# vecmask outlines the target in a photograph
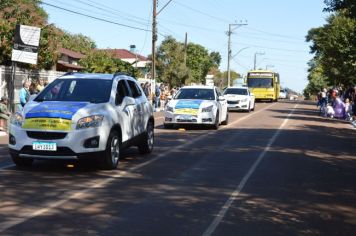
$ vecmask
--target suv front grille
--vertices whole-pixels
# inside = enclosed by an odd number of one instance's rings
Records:
[[[66,137],[67,133],[56,132],[52,132],[34,131],[26,131],[27,135],[29,138],[45,140],[49,140],[64,139]]]

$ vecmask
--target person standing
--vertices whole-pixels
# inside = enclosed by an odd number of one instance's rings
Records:
[[[28,101],[30,96],[29,88],[30,84],[29,81],[25,81],[24,83],[23,81],[23,86],[21,90],[20,91],[19,95],[21,108],[23,108]]]
[[[38,81],[38,83],[36,87],[37,93],[41,92],[44,88],[45,87],[44,84],[44,80],[41,78],[39,78]]]
[[[6,97],[2,97],[0,101],[0,131],[4,131],[7,132],[8,128],[7,130],[8,125],[7,123],[9,119],[10,115],[10,112],[8,110],[8,98]]]
[[[157,85],[159,84],[156,84],[155,89],[154,103],[155,109],[156,111],[160,111],[160,99],[161,91],[159,86]]]

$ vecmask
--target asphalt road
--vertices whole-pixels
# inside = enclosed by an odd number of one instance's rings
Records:
[[[184,130],[173,129],[165,130],[162,125],[162,113],[156,113],[155,150],[151,155],[141,156],[135,147],[127,150],[120,161],[119,170],[105,171],[97,169],[95,163],[88,161],[79,163],[36,161],[31,168],[19,169],[13,165],[7,152],[6,137],[0,137],[0,226],[0,235],[278,235],[356,235],[356,130],[348,123],[319,117],[314,104],[287,101],[275,103],[258,103],[255,112],[231,112],[229,124],[216,130],[188,127]]]

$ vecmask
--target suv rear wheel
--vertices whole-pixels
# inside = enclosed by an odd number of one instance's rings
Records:
[[[142,154],[147,154],[152,152],[154,144],[154,126],[152,121],[149,121],[147,125],[147,128],[143,138],[138,146],[139,152]]]

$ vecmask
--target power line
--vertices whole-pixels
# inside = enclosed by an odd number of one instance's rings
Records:
[[[171,20],[165,19],[160,18],[162,19],[160,20],[164,20],[168,24],[179,25],[189,27],[191,28],[198,29],[211,32],[219,33],[220,34],[225,32],[215,29],[209,28],[193,25],[177,22]]]
[[[267,49],[281,51],[286,51],[300,53],[304,53],[307,52],[303,50],[299,50],[285,49],[281,48],[265,47],[257,45],[248,44],[239,42],[239,45],[242,45],[249,46],[258,48]]]
[[[247,70],[249,70],[251,69],[241,63],[236,60],[238,59],[233,58],[233,61],[239,65],[240,66]]]
[[[117,17],[117,14],[111,13],[107,11],[106,11],[103,13],[101,9],[95,8],[97,7],[91,7],[91,5],[89,5],[90,9],[88,8],[84,8],[77,5],[70,4],[59,0],[50,0],[56,2],[58,6],[62,7],[63,5],[67,7],[71,8],[72,9],[81,10],[87,13],[92,13],[96,15],[103,16],[113,19],[115,18],[113,16]],[[77,3],[81,4],[81,1],[77,0]],[[88,4],[84,3],[82,4],[88,7]],[[139,22],[137,23],[141,24],[143,23]],[[94,11],[97,10],[100,10],[98,11]],[[58,5],[61,4],[63,4],[62,5]],[[96,9],[94,10],[92,8]],[[124,17],[123,19],[125,19]],[[107,14],[108,13],[110,14]]]
[[[273,33],[265,31],[250,27],[245,27],[248,29],[262,33],[273,36],[284,38],[292,39],[296,40],[300,40],[299,36],[298,38],[296,37],[284,35],[278,34]]]
[[[229,21],[215,16],[208,14],[202,11],[198,10],[186,5],[176,1],[173,3],[175,3],[181,6],[190,10],[198,13],[209,17],[220,21],[226,23],[230,23]]]
[[[139,17],[136,16],[128,13],[123,12],[113,8],[112,6],[108,6],[104,4],[95,2],[91,0],[85,0],[92,3],[103,7],[110,11],[115,12],[126,15],[129,17],[137,19],[143,21],[141,22],[145,22],[146,20],[146,19]]]
[[[144,42],[141,49],[139,54],[141,54],[143,51],[146,45],[147,40],[147,36],[148,32],[145,33]],[[147,25],[146,29],[148,30],[151,16],[152,14],[152,7],[154,6],[151,6],[151,9],[149,11],[149,16],[147,21]]]
[[[151,32],[151,30],[146,29],[137,27],[124,24],[112,21],[97,17],[89,15],[75,11],[71,10],[58,6],[41,1],[41,4],[49,6],[55,8],[65,11],[75,14],[83,16],[89,18],[104,22],[112,24],[117,25],[124,27],[133,29],[147,32]]]

